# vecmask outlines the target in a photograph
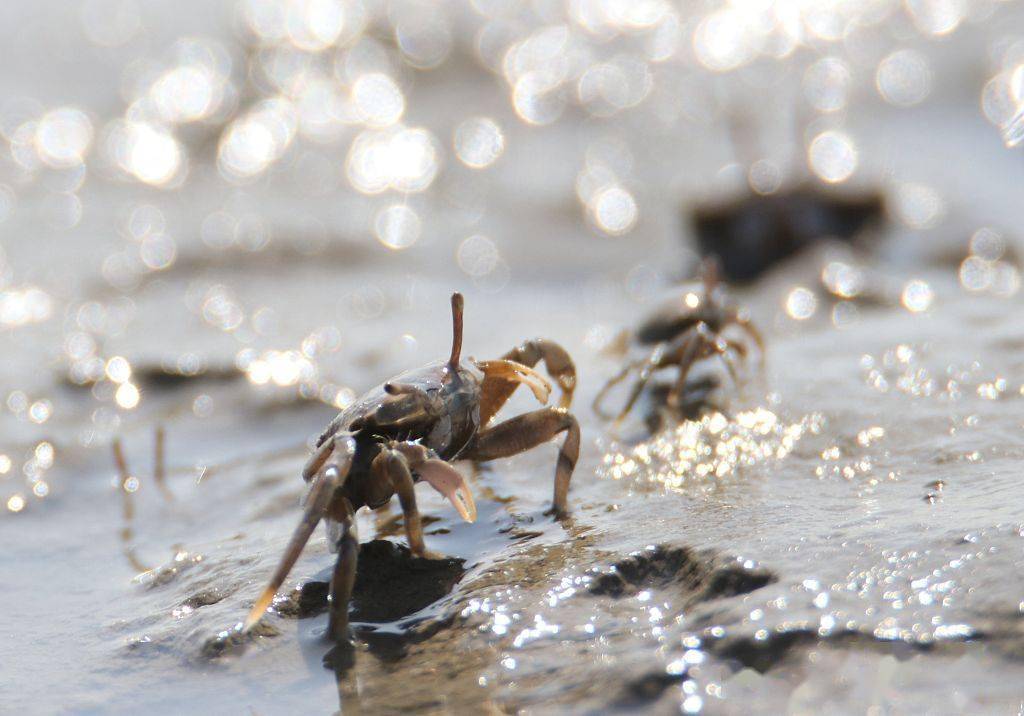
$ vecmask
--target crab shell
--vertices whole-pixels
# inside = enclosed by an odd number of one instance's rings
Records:
[[[357,438],[364,436],[377,438],[420,442],[446,460],[454,459],[475,436],[480,426],[480,403],[483,374],[471,361],[462,361],[454,371],[447,362],[439,361],[404,373],[369,391],[340,413],[328,426],[317,442],[317,446],[339,431],[356,433]]]
[[[723,306],[723,298],[718,290],[714,290],[709,294],[705,286],[699,283],[693,283],[673,290],[635,330],[635,342],[640,345],[652,345],[670,340],[698,323],[705,323],[712,331],[716,332],[721,329],[724,317]]]

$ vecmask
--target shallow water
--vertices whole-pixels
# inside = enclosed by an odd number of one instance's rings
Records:
[[[49,296],[40,317],[6,323],[2,453],[12,461],[0,477],[0,578],[2,593],[0,660],[5,706],[14,712],[131,712],[533,711],[775,712],[1018,713],[1023,702],[1024,602],[1019,584],[1024,560],[1019,473],[1023,378],[1017,291],[973,291],[957,271],[974,230],[997,225],[1014,248],[1024,227],[1015,204],[1024,169],[976,109],[985,48],[1000,21],[1009,28],[1021,13],[1012,7],[962,30],[946,50],[929,48],[939,81],[929,102],[911,109],[853,103],[844,120],[860,151],[854,190],[879,188],[893,205],[869,255],[828,246],[788,262],[737,294],[767,337],[767,369],[748,366],[738,389],[725,382],[716,399],[722,411],[645,437],[639,418],[615,433],[590,411],[592,397],[620,364],[607,345],[695,266],[682,207],[726,192],[733,152],[719,124],[673,124],[654,108],[599,122],[571,108],[558,124],[528,128],[507,108],[507,91],[460,53],[405,86],[409,122],[447,137],[469,107],[500,120],[507,151],[494,167],[475,173],[451,158],[428,191],[405,197],[424,224],[415,246],[395,252],[371,237],[376,211],[401,196],[369,197],[339,188],[345,149],[299,143],[264,179],[238,187],[224,180],[200,137],[182,137],[193,153],[187,182],[170,190],[143,187],[100,169],[74,191],[84,210],[71,227],[64,222],[69,170],[26,170],[5,159],[0,180],[18,200],[1,225],[6,289],[37,286]],[[489,358],[536,334],[556,338],[575,356],[581,379],[574,406],[585,436],[566,522],[546,518],[556,451],[548,446],[488,466],[472,478],[478,521],[467,525],[435,493],[420,490],[430,550],[465,561],[453,591],[429,603],[371,606],[379,591],[356,594],[356,652],[347,659],[325,644],[326,614],[315,584],[300,601],[292,589],[325,579],[333,559],[318,531],[255,640],[220,652],[215,639],[244,618],[297,521],[307,445],[346,400],[401,371],[448,353],[447,295],[455,288],[466,293],[466,354]],[[576,176],[594,155],[617,165],[640,207],[636,225],[624,236],[601,235],[576,197]],[[43,57],[23,41],[12,55],[37,59],[39,88],[25,87],[6,69],[3,81],[48,103],[75,101],[106,117],[117,90],[75,79],[73,53]],[[148,271],[125,227],[131,218],[162,223],[176,250],[168,266]],[[861,265],[869,288],[861,301],[841,301],[816,287],[830,259]],[[203,221],[218,210],[251,222],[238,244],[211,246]],[[159,18],[155,10],[143,17],[150,42],[196,32],[187,12]],[[360,538],[403,541],[394,505],[389,515],[359,514]],[[924,281],[933,299],[920,313],[905,309],[900,295],[912,279]],[[167,496],[154,480],[156,426],[166,429]],[[127,358],[142,399],[117,393],[115,355]],[[203,31],[237,51],[223,17],[196,11]],[[109,374],[94,386],[75,384],[77,368],[98,357]],[[393,556],[379,544],[363,551],[366,575],[384,572]],[[110,445],[118,437],[135,481],[127,491],[116,474]],[[462,242],[474,233],[491,237],[501,260],[473,255]],[[458,568],[420,565],[409,580],[426,588]],[[125,58],[97,50],[80,61],[98,71]],[[814,290],[814,306],[785,306],[799,286]],[[908,182],[934,191],[916,204],[905,200]],[[36,15],[12,3],[8,29]],[[532,409],[530,395],[516,395],[505,414]],[[40,19],[26,36],[49,37]]]

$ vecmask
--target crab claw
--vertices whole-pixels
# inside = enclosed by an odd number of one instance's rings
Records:
[[[530,367],[509,359],[496,359],[498,360],[480,361],[476,362],[476,366],[483,371],[486,377],[492,377],[516,383],[526,384],[540,404],[546,404],[551,393],[551,385],[543,376]]]
[[[462,475],[448,463],[439,459],[430,459],[417,466],[416,471],[422,480],[428,483],[448,500],[464,520],[471,523],[476,519],[476,506],[471,492]]]

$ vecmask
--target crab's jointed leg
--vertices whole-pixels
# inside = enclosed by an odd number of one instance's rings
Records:
[[[318,465],[306,496],[303,515],[291,538],[279,564],[265,588],[249,613],[243,625],[243,631],[247,632],[257,623],[271,603],[319,522],[332,506],[336,490],[343,485],[351,466],[355,451],[355,442],[349,436],[331,436],[311,458],[309,465]]]
[[[730,350],[735,350],[736,343],[725,339],[715,334],[703,323],[699,323],[691,330],[696,332],[701,342],[698,352],[687,362],[685,355],[680,362],[680,379],[684,381],[694,361],[717,354],[726,368],[732,382],[737,389],[741,384],[739,380],[736,364]]]
[[[592,408],[597,415],[604,419],[611,419],[613,416],[605,411],[601,406],[606,396],[610,390],[620,383],[634,371],[644,366],[648,362],[648,358],[629,362],[616,374],[604,384],[595,397],[592,403]]]
[[[579,456],[580,442],[580,430],[576,417],[561,408],[548,407],[518,416],[485,429],[478,434],[468,448],[464,457],[471,460],[484,461],[507,457],[523,452],[548,441],[564,431],[566,437],[559,451],[555,474],[555,481],[552,511],[555,515],[561,517],[567,514],[567,497],[572,474]]]
[[[643,364],[637,379],[633,385],[626,402],[615,418],[615,423],[619,424],[630,411],[654,372],[666,364],[665,348],[663,344],[655,348],[648,359]]]
[[[764,370],[766,358],[766,353],[764,340],[762,335],[745,312],[738,309],[733,309],[729,312],[728,319],[729,322],[734,324],[748,336],[753,342],[757,346],[759,366],[761,370]]]
[[[678,366],[677,392],[685,386],[686,380],[693,363],[720,348],[716,338],[703,323],[699,323],[667,344],[662,344],[655,348],[643,366],[624,406],[615,418],[616,423],[621,422],[633,407],[652,375],[655,371],[673,365]],[[735,373],[732,365],[727,362],[730,373]],[[617,383],[625,375],[621,374],[614,379]]]
[[[348,625],[348,614],[349,604],[355,580],[359,546],[354,510],[348,500],[341,496],[332,507],[332,518],[337,521],[341,529],[340,536],[336,545],[338,554],[330,584],[330,602],[328,632],[331,638],[338,643],[345,643],[349,640]]]
[[[170,501],[174,501],[174,495],[170,490],[166,482],[166,472],[165,449],[166,434],[163,425],[158,425],[155,431],[154,440],[154,478],[157,485],[166,500]]]
[[[343,437],[351,437],[346,433],[334,433],[320,444],[316,448],[303,467],[302,474],[303,479],[308,482],[319,473],[328,459],[333,454],[336,442]]]
[[[385,449],[374,459],[372,467],[374,474],[392,484],[399,497],[408,541],[411,552],[417,556],[423,556],[426,552],[420,516],[417,506],[415,492],[415,484],[406,459],[400,451],[393,449]]]

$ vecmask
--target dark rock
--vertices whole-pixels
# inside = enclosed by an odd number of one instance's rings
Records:
[[[248,632],[243,632],[239,626],[219,633],[205,641],[201,649],[201,655],[208,659],[216,659],[230,653],[237,653],[243,650],[246,645],[261,637],[274,637],[280,635],[280,631],[265,620],[258,623]]]
[[[378,540],[361,544],[350,610],[350,618],[353,622],[384,623],[394,622],[417,612],[448,595],[464,574],[464,560],[453,558],[430,559],[413,556],[407,546],[387,540]],[[331,568],[319,574],[319,579],[308,581],[290,594],[275,600],[274,609],[280,616],[302,618],[318,615],[327,609]]]
[[[192,595],[183,602],[183,605],[194,609],[215,604],[223,600],[228,594],[224,592],[219,592],[214,589],[204,589]]]
[[[638,708],[658,699],[667,688],[685,681],[689,678],[685,673],[672,674],[663,671],[649,673],[627,682],[616,699],[614,704],[620,708]]]
[[[881,223],[884,206],[882,197],[877,194],[853,196],[829,192],[803,185],[789,191],[765,196],[751,195],[725,204],[695,207],[690,214],[699,253],[704,257],[717,256],[724,278],[735,283],[751,282],[777,263],[807,248],[823,238],[852,242],[867,227]]]
[[[691,603],[706,601],[749,593],[776,581],[776,575],[764,569],[746,569],[736,562],[723,560],[712,551],[698,551],[685,547],[667,547],[658,545],[650,547],[614,564],[610,569],[594,578],[589,589],[591,595],[621,597],[649,588],[680,587]]]
[[[375,540],[361,545],[353,596],[352,620],[383,623],[397,620],[421,610],[449,594],[465,572],[463,559],[453,558],[430,559],[413,556],[406,545],[386,540]]]

